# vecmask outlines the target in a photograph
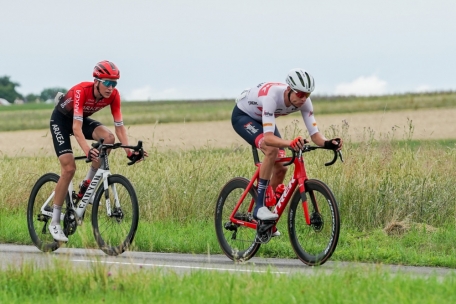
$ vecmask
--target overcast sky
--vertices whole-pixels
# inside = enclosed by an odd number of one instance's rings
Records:
[[[122,72],[118,87],[124,100],[148,100],[234,98],[244,89],[265,81],[284,81],[288,70],[298,67],[306,69],[314,76],[316,83],[315,94],[350,94],[367,95],[456,89],[456,0],[450,0],[325,0],[316,1],[300,0],[269,1],[265,0],[80,0],[76,1],[56,0],[0,0],[0,77],[6,75],[21,85],[17,90],[24,95],[31,93],[39,94],[44,88],[57,87],[69,88],[82,81],[91,81],[93,66],[99,61],[106,59],[114,62]]]

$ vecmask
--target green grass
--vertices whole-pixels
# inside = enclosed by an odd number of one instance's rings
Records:
[[[323,165],[331,156],[323,151],[306,154],[306,165],[309,177],[320,179],[329,185],[338,200],[342,222],[341,242],[331,260],[397,263],[411,265],[426,265],[456,267],[452,240],[456,239],[456,211],[453,199],[456,195],[454,170],[448,170],[448,166],[456,161],[455,141],[419,142],[412,141],[390,142],[373,140],[363,145],[346,143],[344,151],[345,163],[337,163],[329,168]],[[145,162],[128,167],[122,153],[113,153],[111,159],[111,172],[125,175],[132,181],[140,202],[140,224],[133,250],[171,252],[221,253],[215,236],[213,219],[216,199],[222,186],[234,176],[250,177],[254,169],[250,149],[206,149],[164,152],[149,151],[150,156]],[[2,157],[0,164],[1,202],[0,241],[8,243],[31,244],[26,227],[26,212],[28,196],[37,178],[46,172],[59,172],[59,163],[54,157]],[[288,240],[285,220],[278,224],[283,236],[262,247],[258,256],[295,258]],[[89,212],[84,224],[70,240],[69,246],[96,248],[91,231]],[[396,223],[410,226],[408,230],[398,235],[388,235],[382,230]],[[87,165],[80,161],[75,180],[77,184],[84,176]]]
[[[451,303],[456,301],[456,294],[454,288],[456,276],[452,275],[441,277],[434,275],[423,277],[415,277],[402,273],[391,274],[381,268],[356,267],[350,270],[334,269],[333,273],[327,275],[322,268],[320,273],[317,268],[314,274],[300,274],[278,275],[271,271],[266,273],[232,274],[224,272],[196,271],[180,275],[158,269],[148,269],[118,270],[98,264],[90,270],[74,269],[63,261],[56,261],[53,266],[42,268],[26,262],[17,269],[13,268],[3,271],[0,277],[0,303],[66,303],[70,302],[99,303],[253,303],[407,303]]]
[[[234,103],[233,99],[226,100],[176,101],[148,102],[122,102],[123,121],[127,125],[181,122],[226,120],[230,119]],[[414,110],[426,108],[447,108],[456,106],[456,92],[439,92],[435,93],[390,95],[369,97],[339,97],[312,96],[313,103],[318,106],[318,115],[363,112],[383,112],[403,110]],[[26,104],[24,105],[13,105],[9,107],[0,107],[0,131],[7,131],[37,129],[47,129],[49,125],[49,119],[53,109],[53,105],[43,104]],[[92,117],[109,126],[113,124],[109,108],[95,113]]]

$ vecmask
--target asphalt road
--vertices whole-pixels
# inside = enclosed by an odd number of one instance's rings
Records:
[[[429,267],[421,267],[345,262],[334,262],[330,261],[318,267],[309,267],[297,259],[255,258],[243,263],[235,263],[223,255],[184,254],[144,252],[126,252],[116,257],[108,256],[98,249],[83,249],[61,248],[51,253],[43,253],[33,246],[5,244],[0,244],[0,268],[5,269],[9,267],[20,267],[25,263],[33,263],[40,267],[46,268],[58,261],[62,261],[73,264],[75,268],[92,267],[96,264],[105,265],[111,272],[120,269],[124,271],[132,271],[152,269],[159,269],[176,273],[186,273],[194,271],[215,271],[235,273],[269,272],[280,274],[288,274],[299,273],[311,275],[312,274],[331,273],[336,271],[358,267],[362,270],[366,270],[370,268],[380,268],[393,273],[403,273],[420,276],[436,275],[440,277],[456,273],[456,269]]]

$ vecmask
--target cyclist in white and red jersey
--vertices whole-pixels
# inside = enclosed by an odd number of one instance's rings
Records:
[[[279,163],[275,163],[276,157],[284,155],[284,148],[289,147],[298,152],[308,141],[300,137],[290,140],[281,139],[275,120],[278,116],[283,116],[295,112],[300,111],[303,119],[312,141],[317,145],[340,150],[343,144],[342,139],[336,138],[328,140],[319,132],[313,112],[313,108],[310,96],[315,86],[314,78],[303,69],[297,68],[290,71],[287,76],[286,83],[270,82],[261,83],[254,87],[243,91],[237,99],[232,115],[232,125],[237,133],[250,144],[260,149],[264,155],[259,177],[257,202],[253,214],[254,218],[262,220],[272,220],[277,219],[278,215],[271,212],[265,205],[265,199],[274,197],[274,190],[282,182],[288,169]],[[273,235],[281,235],[277,230]]]
[[[114,63],[105,60],[96,64],[93,71],[94,82],[81,82],[72,88],[58,100],[50,120],[50,127],[55,151],[59,159],[61,167],[61,174],[55,190],[53,216],[49,229],[54,239],[58,241],[68,241],[60,225],[61,209],[71,181],[76,171],[76,166],[71,145],[70,136],[73,135],[88,159],[92,160],[91,170],[87,173],[85,180],[91,180],[95,174],[100,164],[97,160],[98,150],[90,147],[85,139],[94,140],[104,139],[104,143],[111,144],[115,142],[115,136],[110,130],[99,122],[88,117],[105,107],[110,106],[115,126],[115,132],[120,142],[124,145],[129,145],[126,129],[122,122],[121,103],[119,92],[115,87],[120,76],[120,71]],[[126,156],[131,160],[136,160],[140,157],[137,153],[125,148]]]

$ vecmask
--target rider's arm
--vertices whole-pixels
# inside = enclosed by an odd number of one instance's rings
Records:
[[[313,142],[318,146],[319,146],[323,147],[325,142],[326,141],[328,140],[319,132],[316,133],[311,136],[312,143]]]
[[[124,125],[116,125],[115,127],[115,131],[116,135],[120,142],[124,145],[129,145],[128,140],[127,132],[126,129]],[[130,150],[128,149],[124,149],[128,157]]]
[[[88,145],[84,135],[82,131],[83,119],[83,109],[85,101],[85,97],[84,90],[78,87],[73,90],[74,92],[73,99],[74,97],[73,122],[73,133],[76,140],[86,156],[88,156],[90,150],[90,146]]]
[[[120,95],[116,89],[116,96],[114,97],[114,101],[112,102],[110,106],[112,115],[114,120],[115,130],[116,135],[120,142],[124,145],[129,145],[128,138],[125,126],[123,124],[123,120],[121,110],[121,102]],[[131,153],[129,149],[124,149],[127,155],[127,156]]]
[[[327,140],[321,132],[320,134],[313,112],[313,106],[310,98],[307,98],[306,102],[304,104],[301,109],[301,114],[302,116],[307,129],[311,137],[312,142],[319,146],[323,147],[325,143],[328,139]]]
[[[263,134],[264,142],[266,145],[279,148],[286,148],[291,146],[291,144],[292,140],[285,140],[276,136],[275,136],[273,132],[267,132]]]

